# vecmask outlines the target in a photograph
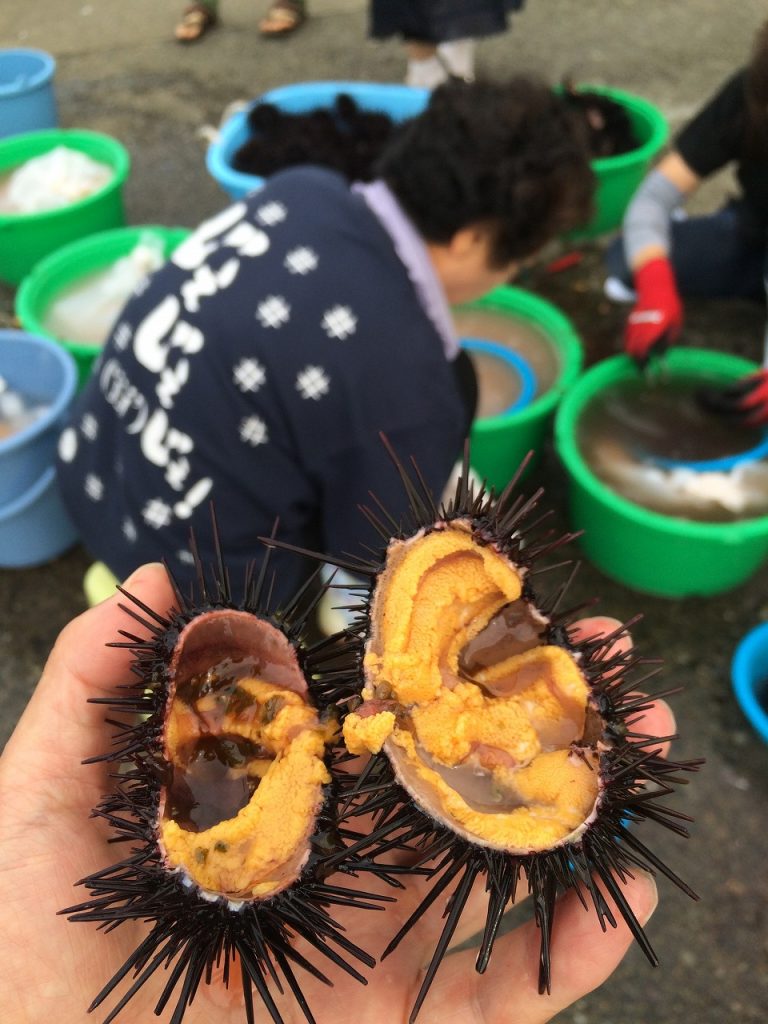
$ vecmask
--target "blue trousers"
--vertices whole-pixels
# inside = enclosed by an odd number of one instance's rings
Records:
[[[715,213],[671,222],[671,260],[680,292],[683,297],[738,298],[765,301],[766,287],[764,283],[767,243],[765,229],[760,227],[741,201],[732,201]],[[624,255],[622,240],[620,236],[611,243],[606,253],[608,272],[632,288],[632,275]]]

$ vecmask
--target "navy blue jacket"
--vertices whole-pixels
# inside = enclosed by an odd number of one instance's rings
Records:
[[[398,518],[405,508],[401,487],[378,436],[383,430],[402,457],[415,456],[428,482],[439,493],[459,452],[468,423],[452,367],[385,230],[363,201],[335,172],[303,167],[277,174],[262,189],[203,224],[125,306],[90,380],[78,400],[59,446],[59,476],[64,499],[89,551],[123,578],[141,563],[165,556],[182,579],[191,574],[187,540],[193,526],[205,559],[212,555],[209,502],[214,501],[227,560],[235,578],[262,550],[256,538],[269,533],[279,516],[279,537],[291,543],[336,554],[361,551],[374,535],[357,508],[373,489]],[[297,559],[280,556],[280,590],[287,593],[307,572]]]

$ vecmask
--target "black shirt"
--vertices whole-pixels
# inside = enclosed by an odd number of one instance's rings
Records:
[[[742,190],[744,203],[761,227],[768,225],[768,154],[756,155],[750,153],[746,143],[747,128],[746,69],[741,69],[730,77],[678,135],[675,147],[686,162],[698,176],[704,178],[732,162],[736,162],[736,175]]]

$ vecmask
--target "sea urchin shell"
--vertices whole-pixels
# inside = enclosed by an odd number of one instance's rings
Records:
[[[575,660],[564,648],[541,642],[547,621],[523,600],[520,571],[492,545],[477,542],[468,519],[458,519],[389,546],[386,568],[374,590],[371,615],[372,627],[365,658],[364,704],[344,720],[345,746],[353,753],[386,751],[397,780],[428,813],[468,841],[519,855],[538,852],[579,838],[596,809],[600,787],[596,745],[584,739],[590,689]],[[502,644],[514,632],[527,634],[501,650]],[[382,709],[381,694],[389,695]]]
[[[316,710],[308,702],[308,689],[295,652],[285,635],[270,623],[244,611],[222,608],[199,614],[181,630],[171,661],[163,755],[168,766],[169,784],[161,788],[158,833],[165,862],[171,870],[180,869],[202,892],[234,900],[265,899],[293,884],[310,854],[309,839],[323,799],[323,786],[332,781],[324,762],[326,743],[333,739],[334,723],[321,724]]]
[[[351,668],[346,676],[338,672],[325,694],[340,707],[347,748],[372,757],[348,792],[347,814],[374,815],[374,829],[351,849],[377,859],[405,845],[418,852],[415,869],[432,877],[428,894],[383,953],[389,954],[433,903],[447,896],[445,923],[411,1013],[416,1018],[476,880],[484,878],[488,912],[475,968],[482,973],[488,964],[503,913],[517,897],[519,883],[525,879],[541,934],[539,985],[542,992],[551,986],[550,948],[558,893],[573,889],[585,907],[591,903],[603,925],[617,923],[604,893],[609,895],[652,964],[656,957],[621,888],[636,867],[664,874],[690,896],[696,896],[637,836],[635,825],[650,820],[684,836],[686,816],[660,803],[701,761],[672,762],[661,757],[662,740],[632,729],[652,700],[636,691],[658,670],[636,672],[645,663],[622,642],[632,622],[608,635],[581,641],[570,627],[575,614],[558,612],[569,580],[550,601],[538,596],[533,585],[542,556],[571,538],[535,537],[539,523],[530,522],[541,495],[515,496],[517,478],[499,495],[471,485],[468,449],[453,500],[439,509],[417,471],[410,475],[390,450],[410,500],[410,521],[397,524],[383,507],[362,510],[385,542],[376,558],[334,560],[363,579],[358,620],[344,634]]]
[[[171,1024],[180,1023],[201,982],[211,983],[213,965],[222,966],[225,984],[236,964],[242,977],[245,1019],[254,1022],[254,987],[275,1024],[283,1019],[266,982],[270,978],[280,992],[286,982],[306,1020],[315,1021],[294,973],[296,966],[327,982],[316,962],[295,950],[294,937],[304,938],[316,955],[364,982],[353,961],[373,967],[373,959],[346,937],[329,912],[331,906],[375,909],[383,897],[326,881],[330,856],[334,871],[353,873],[365,861],[343,852],[357,834],[345,834],[338,824],[337,762],[348,757],[332,745],[339,732],[335,718],[317,705],[305,668],[304,626],[315,601],[301,593],[280,611],[270,612],[266,593],[267,557],[258,578],[249,574],[242,603],[233,602],[220,553],[212,584],[201,566],[192,540],[199,575],[197,592],[186,598],[172,579],[178,607],[161,615],[124,591],[131,604],[123,606],[149,636],[148,640],[122,630],[123,645],[133,651],[135,680],[122,695],[98,700],[119,716],[114,751],[94,759],[119,765],[118,784],[93,813],[109,824],[116,840],[131,844],[125,859],[82,880],[91,898],[65,911],[73,921],[96,922],[110,930],[128,920],[149,922],[152,929],[91,1004],[92,1011],[128,976],[132,984],[104,1021],[109,1024],[161,966],[170,970],[155,1009],[159,1015],[174,996]],[[314,663],[323,665],[323,649],[314,651]]]

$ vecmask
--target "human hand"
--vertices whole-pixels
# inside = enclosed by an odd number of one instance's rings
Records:
[[[634,271],[634,277],[637,300],[625,327],[625,350],[642,368],[652,356],[660,355],[680,336],[683,320],[683,309],[670,261],[663,257],[655,257]]]
[[[4,853],[0,866],[0,903],[3,907],[6,942],[0,962],[0,1006],[12,1024],[82,1024],[91,999],[147,933],[149,925],[130,921],[110,933],[67,921],[56,913],[78,897],[73,882],[119,859],[101,824],[88,816],[110,785],[105,764],[81,765],[82,760],[109,749],[112,729],[103,720],[103,708],[87,703],[87,698],[113,695],[116,686],[129,680],[130,653],[102,645],[127,624],[117,595],[72,621],[59,637],[34,694],[0,760],[0,831]],[[586,912],[572,892],[561,899],[552,950],[556,966],[551,995],[537,994],[537,930],[532,920],[499,939],[486,975],[475,974],[473,951],[456,952],[444,961],[418,1020],[423,1024],[504,1020],[506,1024],[540,1024],[603,982],[619,963],[633,939],[618,913],[619,927],[603,933],[596,915]],[[418,924],[407,942],[370,973],[367,989],[341,972],[329,972],[335,986],[330,989],[308,976],[302,987],[321,1024],[377,1024],[406,1019],[442,922],[431,917]],[[415,878],[385,916],[356,909],[337,915],[355,942],[376,956],[424,896],[424,883]],[[242,993],[236,977],[225,990],[219,969],[214,969],[212,985],[203,984],[184,1018],[185,1024],[243,1024]],[[145,566],[133,575],[125,587],[148,606],[162,612],[173,604],[172,592],[161,566]],[[153,1010],[168,974],[158,970],[117,1019],[133,1024],[154,1020]],[[622,890],[641,924],[648,920],[656,904],[655,883],[639,870]],[[480,886],[470,899],[453,940],[456,945],[477,932],[484,919],[486,898]],[[646,712],[640,731],[665,737],[675,730],[670,710],[659,700]],[[580,623],[581,635],[613,632],[615,620],[593,619]],[[293,1001],[277,998],[286,1022],[297,1024],[305,1019]],[[373,879],[363,878],[362,889],[379,888]]]
[[[701,389],[698,395],[699,402],[709,411],[740,422],[746,426],[756,426],[768,424],[768,369],[764,369],[744,377],[735,383],[724,388],[711,388]]]

